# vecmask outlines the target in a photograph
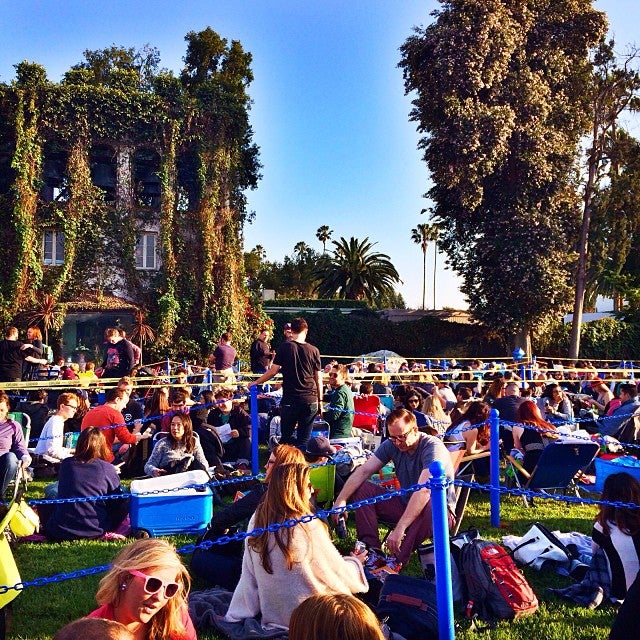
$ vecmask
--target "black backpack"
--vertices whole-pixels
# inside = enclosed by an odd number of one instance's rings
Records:
[[[399,574],[389,574],[386,578],[381,590],[379,602],[376,611],[378,618],[387,624],[391,631],[398,634],[407,640],[438,640],[438,627],[436,589],[434,584],[423,579]]]
[[[480,539],[470,541],[460,551],[460,568],[463,572],[468,594],[468,602],[466,608],[467,617],[477,617],[484,621],[492,623],[503,619],[507,620],[523,617],[534,613],[538,607],[538,602],[535,594],[523,574],[517,567],[510,553],[497,543]]]

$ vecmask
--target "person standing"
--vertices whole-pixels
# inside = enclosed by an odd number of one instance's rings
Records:
[[[269,329],[263,328],[256,339],[252,343],[250,347],[250,365],[252,373],[257,374],[262,374],[266,372],[270,366],[273,353],[269,341]]]
[[[29,354],[28,350],[33,349],[33,344],[18,342],[18,329],[15,327],[9,327],[5,333],[5,338],[0,341],[0,382],[18,382],[22,380],[23,364],[24,361],[35,364],[47,364],[46,358],[38,358]]]
[[[322,370],[319,351],[316,347],[306,342],[308,331],[308,324],[304,318],[295,318],[291,324],[292,338],[278,347],[272,364],[268,371],[247,386],[250,388],[262,384],[281,372],[283,377],[283,397],[280,405],[281,413],[281,444],[294,444],[304,450],[310,437],[314,420],[320,411],[322,399]]]
[[[222,334],[218,344],[212,355],[214,366],[216,372],[215,381],[230,384],[235,384],[235,379],[233,365],[236,359],[237,352],[231,345],[232,336],[231,332],[227,331]]]
[[[129,376],[134,364],[134,354],[130,343],[122,338],[118,329],[110,327],[105,330],[106,351],[102,366],[101,378],[120,378],[124,376]]]
[[[348,368],[344,365],[335,365],[329,373],[329,384],[331,388],[326,397],[326,399],[329,404],[325,413],[325,419],[330,427],[330,439],[349,438],[352,434],[352,430],[354,419],[354,401],[352,391],[346,383],[348,375]]]

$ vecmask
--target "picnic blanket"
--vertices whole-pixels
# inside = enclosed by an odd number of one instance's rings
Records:
[[[189,596],[189,610],[193,623],[198,630],[209,628],[213,628],[230,640],[253,640],[257,639],[288,640],[288,629],[271,625],[267,627],[263,627],[257,618],[249,618],[239,622],[228,622],[224,620],[234,593],[218,587],[206,590],[192,592]]]
[[[572,600],[577,603],[590,609],[595,609],[603,602],[609,599],[611,584],[606,555],[602,549],[597,549],[596,553],[592,556],[591,564],[585,576],[582,581],[564,588],[550,588],[549,591],[561,597]]]

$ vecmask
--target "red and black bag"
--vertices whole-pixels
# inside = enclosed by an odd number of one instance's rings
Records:
[[[468,593],[467,617],[477,617],[484,621],[493,623],[498,620],[518,618],[533,614],[538,608],[538,599],[523,574],[517,567],[510,553],[498,544],[487,540],[477,539],[470,542],[463,547],[460,554],[460,568],[463,573]]]

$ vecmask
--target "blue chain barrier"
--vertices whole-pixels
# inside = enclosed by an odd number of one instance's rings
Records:
[[[319,511],[314,514],[309,514],[297,519],[290,519],[280,523],[273,523],[263,528],[256,528],[249,532],[239,532],[231,536],[222,536],[214,540],[204,541],[198,544],[188,544],[178,548],[178,553],[184,554],[191,553],[197,549],[208,549],[215,545],[223,545],[233,541],[242,541],[249,537],[254,537],[262,535],[267,532],[272,533],[284,528],[291,528],[301,523],[307,523],[315,519],[325,519],[334,514],[338,515],[352,511],[366,505],[372,505],[395,497],[413,493],[420,490],[432,488],[431,481],[424,483],[416,484],[404,489],[397,489],[339,507]],[[451,485],[467,487],[485,492],[496,490],[502,495],[526,496],[531,498],[546,499],[576,504],[599,505],[604,505],[628,509],[640,509],[640,505],[633,503],[625,503],[617,501],[605,501],[588,498],[544,493],[517,488],[495,487],[490,484],[483,484],[458,480],[445,479],[443,484],[447,487]],[[96,574],[108,570],[110,565],[102,565],[22,582],[10,586],[6,585],[0,586],[0,595],[12,589],[20,591],[33,586],[40,586]]]

